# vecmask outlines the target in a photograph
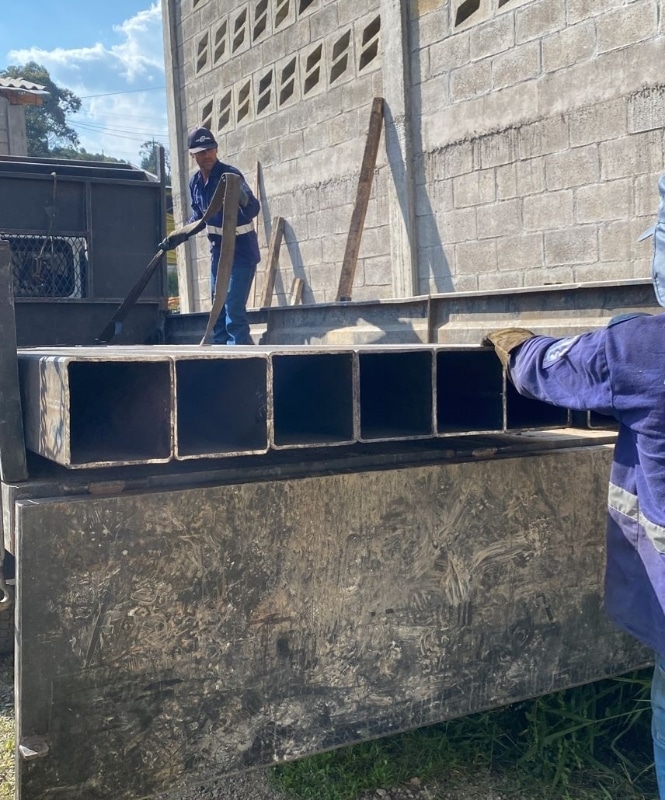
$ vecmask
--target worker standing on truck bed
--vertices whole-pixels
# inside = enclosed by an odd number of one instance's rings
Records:
[[[651,694],[655,767],[661,800],[665,800],[665,315],[628,314],[612,319],[606,328],[568,338],[541,337],[521,328],[493,331],[483,341],[494,346],[519,394],[556,405],[581,410],[591,410],[616,417],[619,427],[609,484],[605,600],[607,614],[619,626],[655,651],[655,666]],[[654,234],[653,281],[658,303],[665,308],[665,174],[659,179],[660,203]]]
[[[260,212],[260,205],[240,171],[236,168],[219,160],[217,143],[212,133],[206,127],[197,127],[190,132],[188,138],[189,152],[199,168],[189,181],[190,196],[193,213],[187,223],[201,220],[222,177],[227,173],[234,173],[241,178],[241,199],[238,211],[234,257],[225,305],[213,329],[213,344],[252,344],[246,309],[250,289],[260,258],[257,236],[253,220]],[[211,296],[215,295],[217,272],[221,251],[223,210],[207,219],[206,225],[211,257]],[[162,244],[163,249],[173,249],[188,238],[177,233],[167,237]]]

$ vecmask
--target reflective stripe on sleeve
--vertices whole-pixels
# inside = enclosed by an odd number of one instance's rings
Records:
[[[641,511],[639,501],[636,495],[617,485],[609,483],[608,504],[609,508],[639,524],[643,529],[657,551],[665,554],[665,527],[651,521],[646,518]]]
[[[248,233],[254,230],[253,222],[248,224],[242,225],[236,227],[236,236]],[[222,236],[222,227],[207,224],[207,233],[210,234]]]

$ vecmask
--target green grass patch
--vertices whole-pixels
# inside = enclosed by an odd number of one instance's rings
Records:
[[[13,656],[1,656],[0,661],[0,800],[12,800],[14,796],[15,777],[14,764],[14,716],[13,693]]]
[[[365,792],[403,784],[416,777],[424,782],[449,778],[475,780],[481,771],[496,775],[522,791],[546,800],[649,800],[657,795],[652,767],[649,692],[651,674],[648,670],[563,691],[492,711],[477,714],[390,737],[355,745],[275,767],[271,775],[272,784],[292,797],[325,800],[356,800]]]

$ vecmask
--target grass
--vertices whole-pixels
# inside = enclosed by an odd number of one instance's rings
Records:
[[[503,797],[560,800],[649,800],[657,796],[651,761],[649,689],[651,670],[590,684],[499,709],[336,750],[275,767],[271,771],[271,783],[288,797],[316,800],[355,800],[367,792],[415,782],[435,786],[442,781],[448,786],[477,785],[479,777],[491,775],[493,785],[500,784]],[[0,657],[0,800],[12,800],[14,792],[14,740],[13,665],[11,657]],[[436,792],[431,797],[449,796]]]
[[[14,715],[13,692],[13,656],[0,656],[0,800],[12,800],[14,796],[15,775],[14,768]]]
[[[537,797],[546,800],[644,800],[657,796],[652,769],[649,695],[650,669],[552,694],[493,711],[478,714],[375,741],[367,742],[273,768],[271,782],[291,797],[324,800],[354,800],[366,792],[407,783],[415,778],[422,782],[461,779],[473,782],[482,771],[515,788],[513,796]]]

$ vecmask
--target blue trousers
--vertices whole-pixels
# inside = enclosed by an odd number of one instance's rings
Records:
[[[239,265],[233,267],[231,274],[225,306],[222,310],[213,330],[213,343],[230,345],[253,344],[251,337],[246,308],[249,292],[256,270],[256,265]],[[214,297],[216,277],[216,262],[213,267],[212,280],[212,296]]]
[[[652,733],[654,752],[655,771],[658,783],[660,800],[665,800],[665,658],[656,653],[654,672],[651,690],[652,720]]]

